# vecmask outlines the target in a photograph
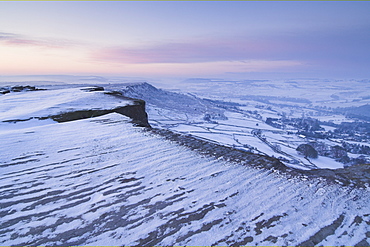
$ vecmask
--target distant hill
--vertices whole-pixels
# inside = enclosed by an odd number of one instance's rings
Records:
[[[193,115],[202,115],[209,114],[214,119],[227,119],[224,115],[223,111],[215,106],[210,102],[199,98],[193,95],[189,94],[184,94],[172,92],[165,90],[159,89],[146,82],[141,83],[123,84],[123,85],[117,90],[125,96],[128,97],[141,99],[147,102],[147,104],[151,104],[163,109],[167,109],[185,113]]]

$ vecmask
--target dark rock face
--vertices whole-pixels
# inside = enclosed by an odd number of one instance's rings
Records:
[[[96,117],[111,113],[118,113],[126,116],[131,118],[133,123],[137,126],[142,127],[151,127],[148,121],[148,117],[145,111],[145,102],[141,100],[135,100],[133,105],[129,105],[109,110],[85,110],[69,112],[64,113],[48,117],[58,122],[62,122],[73,121],[75,120]]]
[[[96,117],[111,113],[114,111],[112,110],[82,110],[80,111],[75,111],[63,113],[56,115],[48,117],[51,118],[55,121],[58,122],[65,122],[72,121],[76,120],[89,118]]]
[[[145,110],[145,101],[141,100],[135,100],[135,104],[127,106],[114,109],[114,112],[127,116],[131,118],[133,123],[137,126],[144,127],[151,127],[148,121],[148,116]]]
[[[98,86],[93,86],[95,87],[90,87],[81,89],[82,91],[89,92],[100,91],[104,91],[104,87]]]
[[[106,97],[116,97],[130,102],[130,104],[119,107],[112,109],[99,109],[77,110],[61,113],[57,115],[45,116],[37,117],[33,117],[26,119],[22,119],[6,120],[3,122],[16,122],[27,121],[31,119],[35,119],[44,120],[50,118],[57,122],[64,122],[96,117],[111,113],[118,113],[126,116],[132,119],[132,123],[137,126],[150,128],[151,127],[148,121],[148,116],[145,110],[145,101],[139,99],[131,98],[123,96],[120,92],[112,91],[104,91],[103,87],[99,86],[92,86],[79,89],[85,92],[103,91]],[[47,90],[45,89],[39,89],[33,86],[15,86],[11,87],[0,87],[0,94],[4,94],[12,92],[32,91]]]
[[[146,102],[143,100],[134,98],[130,98],[122,95],[120,92],[114,91],[110,91],[105,93],[105,94],[126,100],[130,100],[134,103],[132,105],[121,107],[114,109],[114,112],[130,117],[135,125],[141,127],[146,127],[151,128],[151,127],[148,121],[148,116],[145,109]]]
[[[148,121],[148,116],[145,110],[145,101],[143,100],[130,98],[128,97],[122,96],[122,94],[118,92],[111,92],[109,91],[104,93],[108,96],[113,96],[125,100],[129,100],[133,102],[133,104],[115,108],[115,109],[86,110],[76,111],[59,114],[54,116],[49,116],[55,121],[60,122],[64,122],[94,117],[100,116],[111,113],[118,113],[126,116],[131,118],[134,125],[141,127],[146,127],[151,128],[151,127]],[[88,88],[87,92],[100,91],[105,89],[101,87],[91,87],[93,88]]]
[[[41,89],[34,87],[36,86],[32,86],[26,85],[28,86],[17,86],[5,87],[1,87],[0,90],[0,94],[6,94],[11,92],[15,92],[30,91],[35,91],[44,90],[46,89]]]

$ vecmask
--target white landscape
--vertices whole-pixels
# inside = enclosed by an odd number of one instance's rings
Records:
[[[0,1],[0,246],[370,246],[370,1]]]
[[[147,245],[222,245],[348,245],[370,245],[370,178],[368,165],[354,162],[369,161],[370,155],[358,147],[369,146],[369,133],[361,130],[369,121],[361,119],[333,108],[361,107],[370,103],[369,81],[325,81],[321,80],[269,81],[228,81],[217,79],[193,79],[171,84],[155,81],[149,84],[125,78],[69,77],[50,78],[19,81],[2,79],[2,94],[0,98],[0,245],[86,245],[90,246]],[[238,159],[231,159],[229,154],[204,154],[202,147],[192,148],[160,134],[160,130],[194,140],[199,140],[206,146],[211,143],[222,150],[237,151]],[[129,108],[137,104],[136,98],[145,101],[150,127],[141,127],[134,114],[130,117],[120,114],[117,109]],[[344,145],[339,155],[330,153],[313,158],[306,157],[295,150],[299,145],[308,143],[317,149],[324,147],[333,152],[335,146]],[[323,129],[309,130],[305,136],[294,118],[303,123],[319,123]],[[342,129],[343,123],[362,124],[352,136]],[[242,163],[243,158],[257,154],[266,164]],[[34,85],[38,90],[11,90],[16,85]],[[82,114],[80,118],[64,121],[60,116],[76,113]],[[339,175],[348,171],[349,175],[344,178]],[[281,164],[271,167],[269,161]],[[334,177],[325,176],[331,172],[336,173]]]

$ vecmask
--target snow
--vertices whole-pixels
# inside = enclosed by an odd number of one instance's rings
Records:
[[[151,118],[165,127],[173,131],[185,134],[190,134],[204,140],[218,143],[222,145],[231,146],[244,150],[251,151],[249,147],[254,147],[253,152],[276,157],[282,157],[295,163],[283,161],[286,165],[302,169],[311,168],[328,168],[330,169],[343,168],[343,164],[327,157],[322,157],[308,161],[297,153],[296,149],[299,144],[306,143],[306,141],[294,135],[287,135],[285,131],[273,127],[246,115],[240,113],[230,112],[225,112],[225,116],[227,116],[228,120],[218,120],[216,125],[203,122],[187,122],[180,120],[163,120],[157,115],[150,115]],[[277,152],[256,136],[252,134],[254,130],[262,131],[261,137],[264,138],[272,145],[278,144],[284,153]],[[331,141],[326,140],[328,145],[334,145]],[[300,165],[293,161],[294,160],[298,161]]]
[[[178,132],[187,133],[191,133],[204,132],[208,130],[211,131],[211,130],[201,127],[203,126],[199,126],[184,124],[178,124],[170,129]]]
[[[324,180],[283,175],[277,172],[205,157],[186,148],[132,125],[127,117],[113,113],[104,116],[62,123],[33,119],[18,123],[2,122],[0,126],[0,245],[66,245],[97,246],[140,245],[144,246],[167,245],[299,245],[317,234],[323,237],[317,245],[355,245],[364,240],[370,241],[368,236],[370,218],[368,210],[370,191],[336,184],[329,185]],[[236,112],[227,112],[228,120],[217,120],[218,124],[197,121],[199,116],[175,114],[170,116],[171,111],[152,108],[151,112],[159,112],[156,120],[160,126],[162,119],[167,119],[170,129],[242,148],[242,144],[249,144],[272,155],[279,156],[272,149],[250,132],[259,127],[269,142],[280,144],[282,150],[293,156],[297,155],[294,149],[281,144],[289,140],[288,144],[294,146],[298,139],[278,132],[275,128],[261,124],[257,128],[255,119]],[[100,92],[83,92],[78,88],[6,94],[0,97],[1,119],[6,120],[45,116],[66,110],[72,110],[121,106],[128,103]],[[323,156],[316,159],[321,166],[334,168],[338,165]],[[338,221],[337,228],[330,225]],[[165,111],[167,118],[162,118]]]
[[[354,122],[354,120],[352,119],[346,118],[345,116],[341,115],[331,115],[327,116],[316,116],[314,117],[320,121],[327,122],[331,122],[335,124],[339,124],[343,122]],[[330,126],[326,126],[324,127],[328,127]]]
[[[280,130],[270,126],[259,120],[259,121],[250,117],[242,115],[241,113],[227,112],[225,114],[228,118],[228,120],[220,120],[217,122],[224,124],[229,124],[243,128],[257,129],[270,130],[275,130],[279,131]],[[256,125],[258,122],[258,126]]]
[[[118,100],[113,96],[108,95],[101,91],[87,92],[79,89],[85,89],[83,88],[66,88],[66,89],[34,91],[28,92],[21,92],[5,94],[0,97],[0,121],[13,120],[23,120],[35,117],[44,117],[52,115],[56,115],[64,112],[81,110],[100,109],[113,109],[117,107],[132,104],[131,100],[126,100],[122,99]]]
[[[346,140],[346,142],[350,143],[351,144],[362,145],[366,146],[370,146],[370,143],[361,142],[351,141]]]
[[[36,127],[34,126],[48,125],[55,122],[51,119],[40,120],[36,119],[31,119],[27,121],[15,122],[7,123],[9,122],[0,122],[0,132],[5,131],[22,129],[23,128]]]
[[[215,100],[209,107],[220,104],[223,111],[224,119],[212,119],[208,123],[204,116],[204,112],[200,112],[198,115],[185,108],[176,107],[172,108],[172,100],[167,101],[166,97],[162,95],[161,104],[151,103],[147,105],[150,123],[155,127],[167,129],[185,134],[189,134],[213,142],[242,149],[246,146],[255,148],[253,152],[279,157],[284,164],[305,169],[328,168],[332,169],[343,168],[344,165],[331,158],[325,157],[308,161],[296,152],[298,145],[311,141],[315,141],[314,138],[297,138],[298,127],[283,124],[281,128],[271,126],[265,123],[267,118],[280,118],[284,116],[291,118],[311,117],[323,121],[332,122],[337,124],[356,121],[339,114],[335,113],[327,108],[358,106],[367,103],[369,85],[362,81],[350,80],[337,80],[333,81],[313,79],[285,80],[259,80],[231,81],[220,79],[190,79],[177,84],[175,83],[166,86],[181,94],[189,91],[193,95],[209,100],[201,102],[198,98],[198,105],[207,104]],[[285,145],[283,152],[278,152],[270,146],[275,145]],[[251,136],[252,131],[262,131],[261,136],[266,141],[261,141],[258,136]],[[318,140],[324,142],[329,146],[338,145],[336,142],[322,139]],[[335,127],[323,126],[326,131],[333,131]],[[235,141],[235,136],[241,135],[238,139],[246,141]],[[212,120],[215,126],[208,127]],[[143,90],[139,90],[141,95],[145,95]],[[151,94],[146,95],[149,102]],[[168,103],[164,109],[164,102]],[[186,105],[185,99],[182,104]]]
[[[315,164],[317,166],[321,168],[335,169],[339,168],[343,168],[343,164],[332,159],[328,157],[320,156],[316,159],[311,159],[311,162]]]
[[[324,131],[332,131],[333,132],[336,128],[331,126],[323,125],[320,126],[326,130]]]
[[[366,226],[365,222],[369,192],[361,190],[350,190],[337,186],[328,186],[319,181],[306,181],[294,178],[289,180],[283,176],[266,171],[206,158],[131,125],[126,117],[114,113],[96,118],[32,127],[0,133],[1,140],[8,145],[0,145],[0,159],[1,213],[7,212],[1,219],[5,233],[0,234],[0,242],[4,245],[122,245],[194,245],[227,244],[223,239],[236,242],[238,238],[253,237],[250,244],[264,245],[273,244],[265,240],[270,235],[279,236],[287,233],[288,237],[279,237],[274,245],[297,245],[342,214],[347,218],[335,234],[339,237],[344,231],[352,232],[353,238],[344,240],[347,245],[361,241],[367,228],[358,229],[349,222],[356,214],[364,218],[362,225]],[[344,243],[341,238],[335,237],[324,243],[331,245]],[[277,217],[283,216],[268,227],[258,228],[261,224]],[[325,206],[335,198],[335,207]],[[155,233],[156,238],[150,238]]]

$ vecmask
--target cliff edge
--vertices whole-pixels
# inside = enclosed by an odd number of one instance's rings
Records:
[[[96,117],[111,113],[118,113],[126,116],[132,119],[132,123],[137,126],[146,127],[150,127],[147,114],[145,110],[145,101],[137,99],[126,97],[117,92],[105,91],[103,87],[82,87],[80,88],[69,88],[50,90],[19,91],[6,94],[0,97],[1,103],[1,112],[3,113],[0,117],[0,123],[12,123],[17,124],[21,122],[24,124],[29,123],[30,120],[44,120],[51,119],[57,122],[65,122],[88,118]]]

